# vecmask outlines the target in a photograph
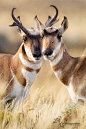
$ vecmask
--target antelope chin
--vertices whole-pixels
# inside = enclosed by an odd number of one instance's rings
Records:
[[[49,56],[44,55],[44,59],[47,60],[53,60],[54,56],[53,55]]]
[[[41,61],[42,59],[42,57],[36,57],[34,58],[35,62]]]

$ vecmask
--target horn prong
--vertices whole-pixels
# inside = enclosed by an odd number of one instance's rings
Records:
[[[13,8],[11,14],[12,17],[14,21],[12,25],[10,25],[10,27],[17,26],[27,35],[29,35],[29,33],[27,29],[23,26],[20,20],[20,16],[19,15],[16,19],[13,13],[15,12],[13,11],[17,8]]]
[[[47,26],[45,27],[49,27],[56,23],[58,20],[56,19],[58,15],[58,10],[56,6],[52,5],[49,6],[52,7],[56,10],[55,16],[54,14],[53,18],[49,17],[48,18],[48,19],[45,25]]]
[[[17,26],[17,25],[14,21],[12,25],[9,25],[10,27]]]

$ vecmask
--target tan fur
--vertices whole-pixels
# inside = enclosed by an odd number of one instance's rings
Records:
[[[8,95],[6,94],[10,94],[8,93],[12,92],[13,88],[13,85],[14,81],[12,80],[11,82],[12,75],[10,69],[11,68],[7,66],[10,66],[12,57],[14,56],[11,55],[1,54],[0,57],[0,82],[2,85],[0,86],[4,86],[4,89],[6,89],[6,91],[4,95],[1,97],[6,96]],[[9,83],[10,83],[10,84],[9,85]],[[4,85],[5,83],[5,86]]]
[[[49,17],[43,29],[42,25],[43,26],[37,17],[36,15],[35,20],[36,20],[38,27],[38,29],[41,28],[43,32],[43,50],[44,58],[50,60],[51,67],[52,67],[55,74],[66,87],[71,97],[71,98],[74,102],[78,102],[83,104],[83,101],[86,101],[86,56],[83,57],[83,56],[75,58],[70,56],[67,52],[64,44],[63,43],[62,37],[63,33],[67,30],[68,26],[68,20],[66,16],[64,16],[64,18],[62,22],[60,27],[52,27],[52,26],[57,20],[58,13],[58,9],[54,6],[52,4],[52,8],[53,7],[56,9],[57,15],[56,14],[53,18]]]
[[[0,54],[0,83],[3,83],[3,85],[5,81],[5,85],[4,89],[6,89],[6,91],[1,98],[9,96],[9,94],[12,94],[14,87],[15,83],[14,81],[14,77],[15,76],[17,80],[22,87],[25,87],[27,85],[27,81],[23,75],[22,73],[22,69],[24,69],[30,72],[36,71],[37,75],[40,70],[40,68],[36,70],[29,67],[27,67],[24,65],[22,63],[19,57],[19,53],[22,53],[23,58],[29,62],[33,64],[34,64],[33,60],[32,62],[30,61],[29,60],[24,50],[24,44],[22,43],[18,51],[15,55],[4,54]],[[14,96],[10,98],[8,102],[10,102],[12,100],[14,100],[12,99],[18,96]],[[41,61],[37,62],[37,63],[35,62],[35,64],[39,64]],[[14,74],[14,76],[12,75]]]
[[[21,45],[19,50],[16,55],[12,58],[11,65],[11,67],[15,75],[19,82],[22,86],[26,86],[26,81],[22,74],[21,69],[22,71],[22,68],[26,69],[27,71],[31,72],[35,71],[34,69],[24,66],[21,62],[19,58],[19,54],[21,51],[22,50],[23,57],[28,61],[31,63],[31,61],[29,61],[28,57],[27,59],[27,56],[23,50],[23,45]],[[40,69],[36,70],[37,71],[40,71],[38,70]],[[36,62],[35,64],[37,64]],[[32,61],[32,63],[33,63],[33,62]]]
[[[67,86],[69,86],[71,79],[72,75],[73,77],[73,81],[72,79],[73,84],[72,84],[74,92],[78,95],[86,98],[86,57],[79,57],[75,58],[70,56],[67,52],[66,49],[65,49],[62,60],[57,64],[58,65],[53,66],[54,73],[56,71],[60,71],[58,70],[62,71],[62,73],[60,77],[59,78],[62,83]],[[57,57],[61,52],[60,52],[55,56]],[[61,50],[59,51],[62,51],[62,47]],[[51,63],[53,61],[52,59]],[[79,101],[81,101],[80,99]]]
[[[43,40],[43,46],[44,50],[49,47],[50,47],[53,51],[54,49],[57,45],[57,44],[56,40],[57,41],[56,37],[48,36],[49,37],[45,36]]]
[[[53,62],[61,53],[61,52],[65,50],[65,47],[63,43],[61,46],[60,52],[59,50],[58,55],[57,53],[53,60],[50,61]]]
[[[73,90],[73,91],[76,96],[79,96],[77,97],[81,99],[78,99],[78,103],[83,103],[83,99],[84,100],[86,101],[85,99],[86,97],[86,58],[85,56],[77,57],[75,58],[70,56],[66,50],[64,43],[60,42],[58,43],[61,43],[61,47],[59,52],[57,53],[53,59],[54,60],[50,60],[50,61],[52,65],[53,61],[57,59],[62,52],[63,52],[63,56],[61,60],[57,64],[53,66],[51,65],[53,69],[54,73],[55,72],[61,71],[60,75],[58,76],[61,82],[67,87],[69,87],[71,82],[72,84],[71,83]],[[42,43],[44,43],[43,45],[45,46],[44,50],[45,50],[50,47],[54,52],[54,50],[56,43],[56,42],[53,43],[51,47],[51,40],[53,38],[54,39],[55,37],[54,38],[47,37],[47,40],[46,39],[46,35],[44,38],[45,41]],[[72,82],[71,80],[72,77]],[[48,40],[48,43],[47,41]]]
[[[60,78],[62,82],[66,85],[69,85],[69,79],[72,75],[73,74],[73,70],[74,70],[76,65],[78,61],[78,58],[76,58],[76,60],[68,55],[67,51],[65,49],[64,55],[63,53],[63,58],[62,59],[57,65],[53,66],[53,70],[56,71],[61,70],[62,72],[62,76]],[[60,55],[60,52],[59,53]],[[58,57],[58,54],[57,55]]]

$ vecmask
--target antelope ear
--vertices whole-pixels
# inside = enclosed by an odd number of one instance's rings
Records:
[[[34,19],[36,24],[36,28],[41,32],[45,29],[45,25],[44,27],[43,23],[40,22],[37,16],[37,14]]]
[[[25,34],[17,25],[17,30],[20,36],[24,36]],[[20,20],[20,15],[19,17],[18,15],[17,20],[22,24]]]
[[[68,26],[68,21],[67,17],[64,16],[64,18],[61,24],[60,30],[62,34],[67,30]]]

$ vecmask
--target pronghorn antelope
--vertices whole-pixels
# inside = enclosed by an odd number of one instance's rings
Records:
[[[19,48],[19,49],[15,55],[5,54],[0,54],[0,72],[1,70],[0,79],[1,84],[2,82],[5,83],[5,90],[6,88],[4,95],[1,97],[5,97],[5,106],[7,103],[11,104],[14,98],[15,100],[14,104],[18,102],[20,103],[28,96],[30,89],[30,88],[32,84],[36,78],[41,67],[42,63],[42,42],[40,34],[37,30],[29,29],[27,30],[22,24],[20,20],[20,19],[19,15],[18,18],[15,18],[14,13],[14,9],[16,8],[13,8],[12,11],[12,17],[14,21],[12,25],[9,26],[13,27],[11,26],[17,26],[17,29],[19,33],[23,38],[23,42]]]
[[[45,59],[48,59],[56,77],[60,79],[60,81],[64,84],[68,91],[70,95],[72,100],[76,103],[79,103],[83,105],[86,100],[86,56],[77,57],[75,58],[70,56],[67,51],[64,43],[63,42],[62,36],[65,31],[67,30],[68,26],[68,22],[67,17],[64,17],[64,20],[62,22],[60,27],[51,27],[54,23],[58,21],[56,18],[57,18],[58,14],[58,10],[55,6],[51,5],[51,6],[55,8],[56,12],[55,16],[52,18],[49,16],[47,21],[45,25],[43,25],[38,19],[36,15],[35,19],[37,24],[38,29],[41,30],[42,30],[43,38],[43,54]]]

